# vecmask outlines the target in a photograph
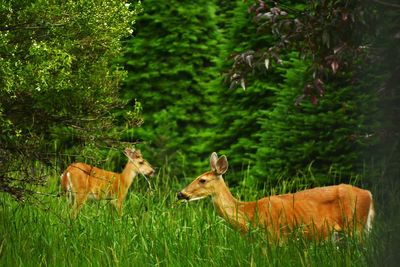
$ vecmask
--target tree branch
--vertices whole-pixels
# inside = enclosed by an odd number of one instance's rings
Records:
[[[386,2],[385,1],[377,0],[373,0],[373,2],[383,5],[390,7],[400,8],[400,5]]]
[[[4,26],[0,26],[0,31],[7,31],[24,30],[41,29],[48,29],[51,27],[49,26],[58,27],[64,26],[67,24],[47,24],[47,26],[32,25],[22,26],[24,25],[19,25],[7,26],[9,25]]]

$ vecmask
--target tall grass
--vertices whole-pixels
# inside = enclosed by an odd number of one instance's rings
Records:
[[[206,200],[179,205],[175,205],[176,193],[183,186],[163,172],[153,180],[153,191],[148,191],[146,183],[140,178],[133,185],[124,206],[124,215],[119,218],[114,208],[105,201],[87,203],[75,221],[70,220],[68,203],[65,198],[55,197],[58,175],[54,175],[54,182],[48,187],[39,190],[50,195],[36,195],[36,200],[31,204],[22,205],[11,199],[8,195],[0,194],[0,266],[186,266],[343,266],[365,266],[369,264],[371,255],[377,253],[375,233],[363,243],[348,238],[340,242],[328,242],[319,243],[303,240],[291,240],[281,245],[272,245],[266,242],[263,232],[254,228],[249,234],[243,235],[234,230],[215,214],[211,202]],[[242,193],[239,188],[233,191],[235,195],[244,195],[249,193],[248,189]],[[274,188],[278,192],[285,189]]]

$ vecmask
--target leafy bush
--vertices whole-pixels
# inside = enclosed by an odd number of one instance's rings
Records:
[[[121,39],[130,35],[136,12],[135,5],[130,6],[121,1],[109,1],[100,5],[97,1],[67,1],[25,0],[17,1],[1,0],[0,5],[0,15],[2,19],[0,26],[0,177],[0,189],[10,192],[8,172],[12,171],[11,167],[14,162],[24,162],[23,167],[35,160],[51,162],[51,154],[60,149],[75,147],[75,154],[81,151],[81,145],[93,143],[98,140],[105,141],[118,139],[119,131],[114,128],[115,121],[114,110],[120,108],[123,104],[119,97],[119,86],[126,73],[121,67],[115,64],[115,59],[121,52]],[[34,179],[29,176],[22,183],[29,182]]]

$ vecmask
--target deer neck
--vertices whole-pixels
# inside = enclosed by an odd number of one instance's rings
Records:
[[[218,214],[222,217],[226,219],[231,220],[237,218],[239,214],[237,213],[239,212],[238,207],[240,202],[233,197],[229,189],[221,177],[221,186],[218,187],[218,191],[212,196],[214,206]]]
[[[130,186],[132,184],[133,180],[137,175],[138,173],[135,168],[133,164],[128,161],[124,169],[121,174],[123,181],[127,186]]]

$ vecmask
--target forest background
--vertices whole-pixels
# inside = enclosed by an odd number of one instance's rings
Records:
[[[60,173],[69,163],[79,160],[108,169],[121,170],[125,161],[121,151],[126,146],[136,145],[153,165],[173,179],[184,182],[185,177],[194,177],[208,168],[208,158],[212,151],[227,155],[231,167],[226,179],[232,187],[239,185],[250,188],[272,186],[287,180],[300,180],[306,186],[353,182],[367,188],[379,187],[378,202],[387,211],[385,190],[396,187],[400,161],[399,136],[399,26],[399,5],[378,1],[282,1],[276,5],[267,1],[135,1],[122,5],[117,0],[100,5],[95,1],[67,1],[63,5],[41,1],[11,1],[1,0],[0,49],[0,190],[20,201],[34,192],[33,186],[46,184],[49,178],[46,171],[50,168]]]

